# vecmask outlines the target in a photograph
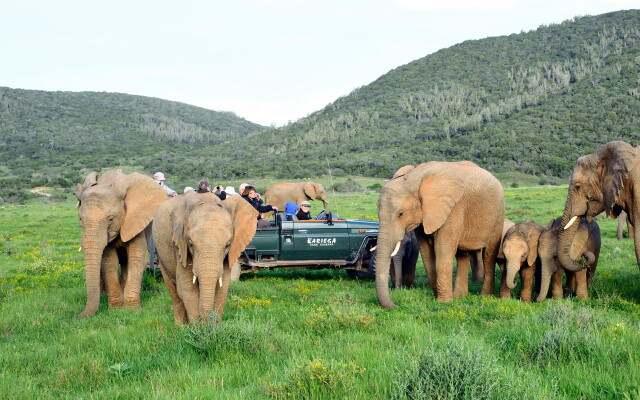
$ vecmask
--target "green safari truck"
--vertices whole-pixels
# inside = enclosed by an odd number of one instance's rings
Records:
[[[340,219],[337,215],[322,211],[314,220],[283,220],[281,213],[275,220],[269,220],[269,227],[260,227],[240,258],[241,272],[258,272],[261,268],[316,269],[324,268],[345,269],[350,276],[374,275],[375,251],[379,227],[378,221]]]

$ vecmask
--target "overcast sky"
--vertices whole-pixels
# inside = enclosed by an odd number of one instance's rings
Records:
[[[619,10],[640,8],[640,0],[295,0],[113,0],[104,2],[57,0],[6,1],[0,8],[0,86],[40,90],[116,92],[162,98],[220,111],[229,111],[258,124],[280,126],[316,111],[356,88],[370,83],[392,69],[463,41],[529,31],[545,24],[558,23],[576,16],[593,15]]]

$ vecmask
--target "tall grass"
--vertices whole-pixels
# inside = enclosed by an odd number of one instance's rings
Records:
[[[160,278],[145,274],[140,310],[108,309],[104,295],[95,317],[79,320],[72,317],[85,306],[83,261],[78,249],[81,233],[73,199],[63,203],[0,207],[0,398],[78,398],[89,399],[122,398],[318,399],[418,398],[555,399],[636,399],[640,394],[640,276],[631,240],[615,240],[616,221],[598,219],[602,233],[603,249],[589,300],[567,299],[528,304],[513,299],[479,296],[481,284],[470,283],[470,295],[444,304],[436,302],[423,270],[419,269],[415,288],[391,292],[399,308],[384,310],[378,306],[373,280],[350,279],[343,271],[275,270],[245,275],[232,284],[222,324],[174,325],[170,298]],[[530,218],[543,225],[561,213],[567,187],[506,188],[507,216],[515,222]],[[348,218],[376,218],[376,193],[342,193],[331,198],[333,209]]]

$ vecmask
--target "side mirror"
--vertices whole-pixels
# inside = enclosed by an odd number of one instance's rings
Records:
[[[327,211],[326,216],[327,224],[330,226],[334,225],[333,220],[332,213],[329,211]]]

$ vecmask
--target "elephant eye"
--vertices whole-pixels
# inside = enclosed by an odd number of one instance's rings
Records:
[[[580,190],[581,186],[580,184],[575,184],[574,186],[575,190]]]
[[[399,212],[398,213],[398,217],[401,217],[405,214],[403,213],[405,212],[401,211]]]

